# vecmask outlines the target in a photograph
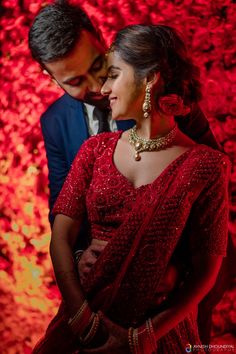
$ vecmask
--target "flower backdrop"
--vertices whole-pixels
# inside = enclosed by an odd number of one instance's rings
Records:
[[[60,300],[53,276],[52,269],[48,254],[50,231],[47,219],[48,210],[47,206],[48,190],[46,158],[39,123],[39,117],[43,112],[62,92],[42,73],[38,65],[32,61],[28,48],[27,39],[29,27],[36,13],[49,2],[42,0],[3,0],[1,7],[1,30],[2,55],[0,59],[1,71],[0,160],[0,285],[0,353],[30,353],[34,344],[43,333],[46,325],[55,312]],[[196,62],[201,68],[205,95],[202,106],[209,120],[215,135],[233,161],[230,230],[235,236],[236,210],[236,55],[235,49],[236,37],[235,19],[236,15],[236,0],[166,0],[76,0],[83,7],[103,33],[108,44],[111,40],[114,32],[127,24],[136,23],[163,23],[175,26],[183,33]],[[235,292],[236,284],[234,280],[215,311],[213,335],[221,338],[225,335],[236,335],[236,317]]]

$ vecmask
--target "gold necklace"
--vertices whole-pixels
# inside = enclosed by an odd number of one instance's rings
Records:
[[[134,146],[135,151],[134,158],[138,162],[141,158],[140,153],[146,151],[158,151],[166,148],[172,144],[176,136],[177,132],[177,125],[175,125],[173,129],[165,136],[153,139],[144,139],[137,135],[137,127],[135,126],[130,130],[129,135],[129,143],[133,146]]]

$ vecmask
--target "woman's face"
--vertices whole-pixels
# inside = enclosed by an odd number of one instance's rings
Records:
[[[144,80],[139,82],[135,79],[134,71],[133,67],[122,60],[117,52],[113,52],[108,54],[108,72],[107,79],[104,84],[101,91],[103,95],[107,95],[109,99],[112,112],[112,119],[132,119],[139,120],[143,117],[142,107],[145,95],[145,85]]]

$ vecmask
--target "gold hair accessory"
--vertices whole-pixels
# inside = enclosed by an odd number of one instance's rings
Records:
[[[145,91],[145,97],[143,105],[143,111],[144,115],[143,113],[144,118],[148,118],[150,117],[151,109],[152,108],[151,105],[151,87],[150,83],[147,83]]]
[[[146,151],[158,151],[164,149],[165,149],[172,144],[176,136],[177,132],[177,125],[175,125],[173,129],[165,136],[154,139],[144,139],[137,135],[137,128],[135,125],[131,130],[130,128],[129,137],[129,142],[133,147],[134,145],[135,152],[134,159],[138,162],[141,158],[140,153]]]

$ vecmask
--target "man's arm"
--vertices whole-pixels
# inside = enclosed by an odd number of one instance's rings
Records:
[[[47,158],[49,175],[49,221],[52,229],[54,221],[54,216],[52,212],[53,207],[60,192],[70,169],[68,162],[62,149],[62,142],[60,145],[61,135],[56,119],[55,119],[47,115],[43,115],[40,121],[43,135]],[[76,246],[75,250],[85,250],[88,246],[89,237],[88,235],[89,231],[88,222],[85,217],[83,221],[82,220],[80,231],[77,238]],[[91,264],[91,257],[93,261],[92,251],[88,250],[86,253],[86,263],[88,260]],[[81,273],[83,269],[83,265],[81,271]]]
[[[191,139],[200,144],[204,144],[217,150],[222,150],[221,146],[217,141],[211,129],[208,121],[198,104],[192,104],[191,111],[188,115],[184,117],[180,116],[175,118],[179,128],[182,132],[191,138]]]
[[[52,210],[58,196],[69,171],[69,167],[62,150],[60,149],[59,142],[55,138],[55,136],[59,137],[60,133],[56,124],[55,125],[55,120],[49,122],[50,117],[43,115],[40,121],[47,156],[49,175],[49,221],[52,229],[55,218],[52,213]],[[78,235],[75,248],[76,249],[75,256],[76,263],[78,264],[78,271],[82,282],[83,281],[93,265],[96,261],[98,256],[103,250],[105,246],[97,245],[98,244],[88,246],[88,229],[87,220],[83,220],[80,228],[80,232]]]
[[[54,220],[54,216],[52,214],[52,210],[56,200],[62,187],[66,177],[69,171],[69,167],[66,161],[65,156],[61,150],[59,145],[59,141],[56,141],[55,136],[60,136],[60,132],[57,132],[58,128],[55,123],[55,120],[52,128],[52,123],[47,116],[43,115],[40,120],[43,137],[46,151],[48,166],[49,176],[48,174],[49,182],[49,221],[52,228]]]

